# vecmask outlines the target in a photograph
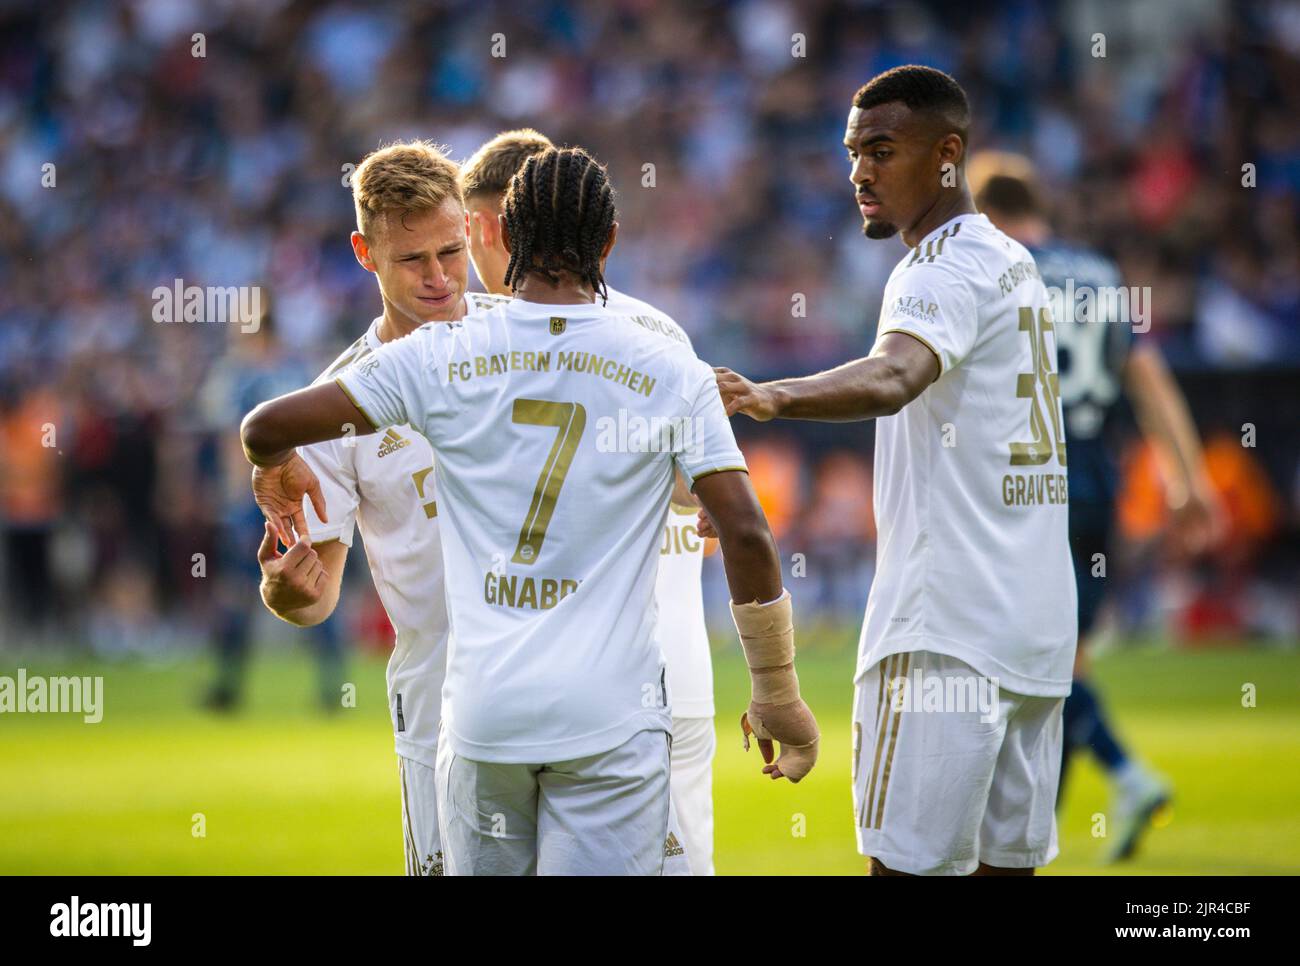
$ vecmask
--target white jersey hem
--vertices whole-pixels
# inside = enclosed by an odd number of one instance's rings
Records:
[[[892,655],[920,651],[928,651],[946,655],[965,662],[982,675],[997,679],[998,688],[1012,693],[1035,697],[1067,697],[1071,690],[1073,680],[1038,679],[1014,672],[989,655],[962,642],[930,634],[918,634],[893,639],[887,644],[877,645],[864,654],[860,654],[854,678],[855,685],[880,661]]]
[[[507,764],[543,764],[573,760],[607,752],[622,745],[640,731],[657,730],[671,734],[671,719],[665,708],[639,712],[607,729],[563,741],[551,741],[528,744],[477,743],[457,734],[447,719],[443,721],[444,740],[449,741],[452,751],[461,757],[474,761]]]

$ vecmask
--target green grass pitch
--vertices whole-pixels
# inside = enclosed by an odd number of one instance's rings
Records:
[[[197,661],[155,668],[138,664],[25,665],[29,674],[103,674],[104,720],[93,726],[67,714],[0,714],[0,874],[168,874],[401,874],[403,865],[396,765],[386,713],[382,661],[353,659],[349,671],[358,706],[327,716],[315,711],[312,667],[305,656],[281,653],[260,655],[251,668],[249,701],[238,715],[216,718],[195,706],[209,668]],[[1106,842],[1092,835],[1094,813],[1107,810],[1107,789],[1089,761],[1073,773],[1060,825],[1061,855],[1047,873],[1298,873],[1300,864],[1300,657],[1295,652],[1238,648],[1184,652],[1138,647],[1099,657],[1095,670],[1122,734],[1176,785],[1171,824],[1152,832],[1137,860],[1114,868],[1098,864]],[[861,874],[864,866],[854,849],[850,787],[852,636],[826,633],[800,651],[802,688],[824,729],[818,769],[798,787],[764,778],[757,750],[742,752],[738,720],[747,696],[746,675],[734,647],[715,658],[719,742],[715,770],[716,863],[719,874]],[[1242,707],[1242,688],[1255,685],[1256,707]],[[16,673],[11,657],[0,674]],[[201,814],[205,835],[194,835]]]

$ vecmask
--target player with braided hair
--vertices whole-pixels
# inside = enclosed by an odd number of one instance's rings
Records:
[[[514,178],[505,204],[504,224],[514,242],[504,282],[513,292],[528,271],[539,271],[555,285],[562,270],[575,274],[607,303],[608,297],[602,270],[603,253],[600,239],[608,237],[614,224],[615,207],[613,190],[601,165],[579,148],[552,149],[528,159]]]
[[[715,717],[712,659],[703,603],[702,574],[703,558],[716,550],[716,541],[700,536],[695,519],[698,503],[679,474],[661,544],[655,592],[659,637],[667,667],[667,683],[671,702],[673,739],[670,756],[672,813],[665,848],[664,875],[713,875],[713,760],[716,752]],[[502,243],[500,224],[505,198],[512,181],[530,159],[554,146],[549,138],[531,128],[501,132],[481,146],[460,168],[471,260],[481,282],[493,295],[510,295],[505,279],[511,254]],[[606,306],[661,337],[693,348],[687,332],[659,309],[605,285]],[[580,221],[596,210],[589,197],[600,166],[567,166],[568,195],[577,199]],[[595,233],[583,239],[579,262],[604,267]]]

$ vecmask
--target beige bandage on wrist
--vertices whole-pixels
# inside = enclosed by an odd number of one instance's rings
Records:
[[[791,594],[784,588],[781,597],[768,604],[751,603],[730,605],[733,617],[751,673],[752,699],[755,703],[783,705],[798,700],[800,696],[798,681],[793,665],[795,653]]]

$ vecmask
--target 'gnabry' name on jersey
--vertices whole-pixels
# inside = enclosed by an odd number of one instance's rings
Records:
[[[878,332],[902,331],[929,345],[941,364],[938,380],[897,414],[877,421],[874,486],[879,531],[877,573],[869,597],[860,645],[858,677],[887,655],[924,649],[957,657],[1016,694],[1055,696],[1069,693],[1076,631],[1076,595],[1069,547],[1066,455],[1057,382],[1055,328],[1044,287],[1030,252],[995,228],[983,214],[960,215],[934,231],[900,261],[887,283]]]
[[[546,305],[515,300],[456,323],[429,326],[380,349],[336,379],[377,428],[410,421],[434,446],[452,632],[444,697],[444,733],[455,753],[481,761],[530,763],[576,759],[615,748],[641,729],[670,729],[653,602],[656,569],[676,464],[691,480],[718,470],[745,468],[709,368],[688,349],[601,305]],[[669,427],[668,432],[647,439],[645,426]]]

